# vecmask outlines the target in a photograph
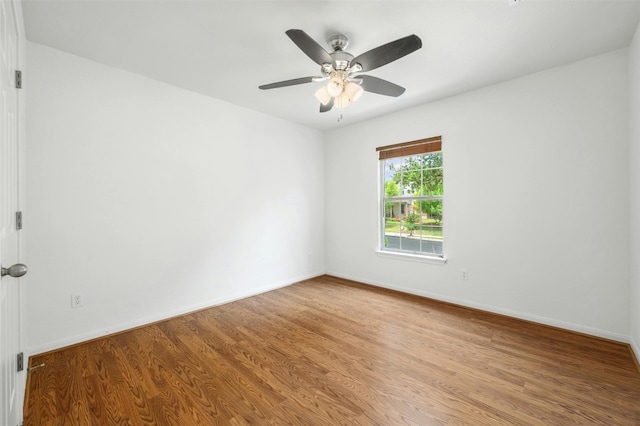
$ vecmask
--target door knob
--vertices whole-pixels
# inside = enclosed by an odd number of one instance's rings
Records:
[[[20,277],[26,274],[27,272],[27,266],[23,264],[18,264],[13,265],[8,268],[1,267],[1,276],[3,277],[7,275],[9,275],[13,277]]]

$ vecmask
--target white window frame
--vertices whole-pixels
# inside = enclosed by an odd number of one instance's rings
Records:
[[[407,158],[431,153],[442,152],[441,136],[435,137],[377,148],[377,151],[387,151],[384,153],[380,153],[378,161],[379,176],[378,191],[378,203],[379,207],[378,216],[378,242],[376,250],[377,254],[383,257],[397,258],[403,260],[444,264],[446,261],[444,241],[444,228],[442,224],[442,249],[440,253],[394,249],[385,246],[386,234],[386,204],[390,199],[386,197],[385,184],[385,161],[394,158]],[[410,195],[403,195],[391,198],[394,201],[411,203],[431,200],[442,200],[444,205],[444,194],[442,195],[428,195],[424,196]],[[444,174],[444,159],[442,169]]]

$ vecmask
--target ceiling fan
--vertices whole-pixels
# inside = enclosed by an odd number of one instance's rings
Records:
[[[326,112],[334,108],[345,108],[351,103],[357,101],[364,91],[389,96],[398,97],[404,92],[405,88],[385,80],[372,76],[359,74],[370,71],[394,61],[415,51],[422,47],[421,39],[414,34],[380,46],[355,57],[346,51],[349,41],[345,35],[336,35],[329,38],[328,43],[333,51],[329,53],[306,33],[298,29],[290,29],[285,32],[289,37],[304,53],[321,67],[321,76],[314,76],[298,78],[259,86],[259,89],[265,90],[308,83],[328,81],[328,83],[315,92],[315,96],[320,102],[320,112]]]

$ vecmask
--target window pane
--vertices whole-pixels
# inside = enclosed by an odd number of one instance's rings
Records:
[[[384,215],[383,250],[397,251],[424,254],[442,255],[443,239],[443,171],[442,152],[433,153],[383,160],[384,180]],[[438,199],[405,198],[401,200],[392,200],[396,197],[433,197]]]
[[[427,170],[422,170],[421,183],[421,192],[417,195],[443,195],[443,169],[429,169]]]
[[[422,215],[422,223],[426,225],[433,225],[442,226],[443,212],[443,200],[423,200],[419,202]]]
[[[384,249],[421,253],[442,254],[442,200],[414,200],[407,201],[385,202],[385,209]]]
[[[442,240],[423,240],[421,243],[421,250],[419,250],[423,253],[435,254],[440,255],[443,253],[442,246]]]
[[[395,158],[393,159],[385,160],[385,182],[389,180],[393,180],[393,177],[398,169],[400,168],[401,160],[400,158]]]
[[[412,195],[409,178],[410,178],[407,173],[399,172],[394,176],[394,178],[400,190],[400,196]]]
[[[443,163],[442,162],[442,152],[427,154],[421,156],[421,163],[425,169],[432,168],[441,168]]]

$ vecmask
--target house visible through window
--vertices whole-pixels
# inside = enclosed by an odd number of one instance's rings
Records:
[[[416,141],[397,144],[378,148],[381,171],[381,200],[380,247],[381,251],[405,253],[436,257],[443,257],[443,158],[441,148],[441,136]]]

